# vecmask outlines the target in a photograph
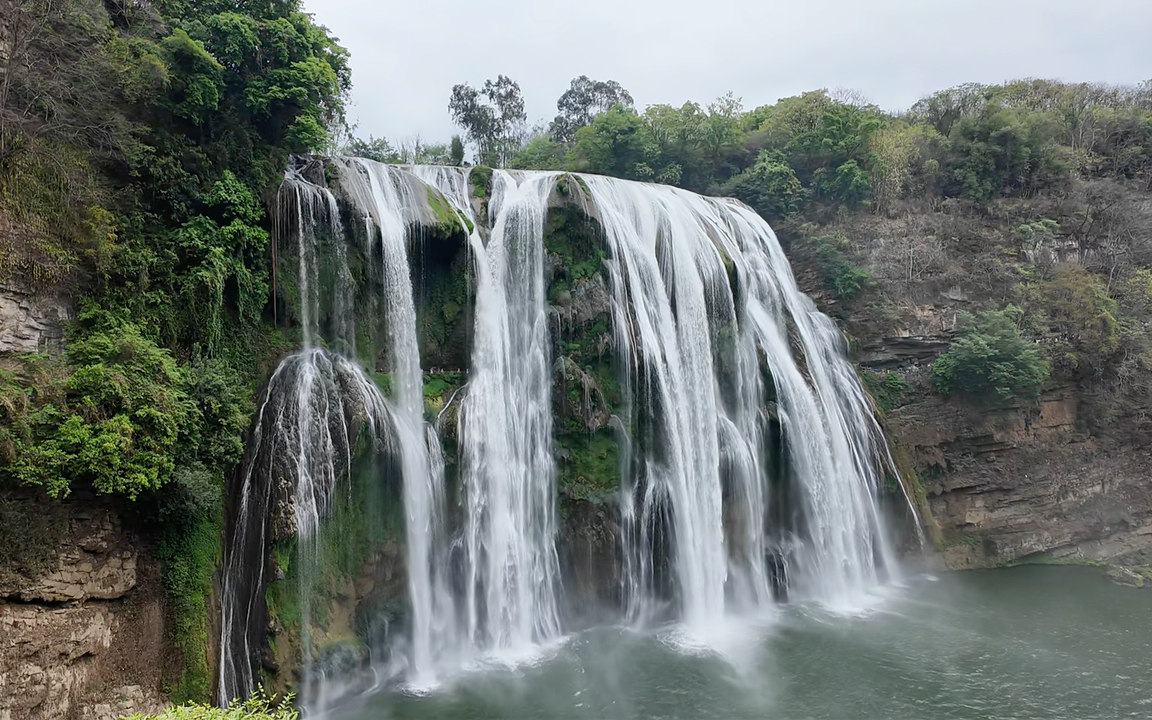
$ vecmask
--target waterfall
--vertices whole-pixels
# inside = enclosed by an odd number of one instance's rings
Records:
[[[475,333],[470,377],[460,421],[466,500],[464,537],[467,638],[474,647],[490,651],[519,650],[560,634],[556,595],[560,583],[555,548],[555,472],[552,451],[551,363],[544,276],[544,218],[557,173],[523,174],[494,171],[488,214],[495,221],[485,244],[472,207],[467,170],[417,165],[411,170],[443,193],[459,214],[471,224],[470,245],[477,284]]]
[[[879,572],[895,566],[883,532],[876,500],[879,432],[856,374],[846,357],[843,337],[797,288],[788,263],[769,225],[746,206],[672,188],[583,175],[610,248],[616,334],[633,387],[644,388],[637,413],[662,420],[648,425],[639,446],[645,449],[627,495],[639,497],[639,505],[625,502],[625,520],[634,526],[629,535],[639,539],[636,551],[645,556],[663,513],[670,513],[682,616],[688,625],[702,625],[723,614],[727,605],[762,606],[772,595],[766,558],[775,553],[789,567],[789,583],[799,592],[818,599],[838,600],[879,581]],[[801,493],[801,521],[793,528],[769,528],[766,490],[773,481],[761,453],[769,431],[761,356],[771,377],[791,477]],[[636,572],[651,572],[651,564],[642,558],[629,564]],[[643,592],[652,579],[636,576],[629,585]]]
[[[315,572],[325,562],[317,534],[336,488],[347,477],[360,425],[367,424],[367,435],[382,446],[390,444],[391,413],[377,387],[358,365],[312,345],[317,334],[320,302],[319,258],[322,230],[340,235],[335,197],[290,170],[277,196],[277,234],[294,238],[298,253],[299,313],[304,349],[282,360],[268,381],[238,477],[234,514],[224,556],[221,587],[220,658],[217,675],[217,697],[222,706],[235,697],[247,696],[257,683],[253,667],[262,649],[264,623],[263,602],[268,557],[273,542],[296,536],[304,669],[302,699],[309,705],[322,690],[313,672],[309,617]],[[341,312],[349,312],[351,299],[343,288],[334,290],[334,307]],[[340,266],[338,276],[347,276],[347,266]],[[292,498],[287,509],[277,501]]]
[[[559,634],[555,595],[559,575],[555,547],[555,484],[552,451],[551,363],[544,289],[543,219],[554,177],[542,174],[520,182],[504,171],[495,173],[490,213],[496,220],[487,246],[472,242],[477,274],[476,327],[470,380],[461,422],[467,507],[465,535],[469,637],[482,647],[517,648]]]
[[[455,610],[447,576],[444,481],[442,464],[429,455],[430,442],[439,453],[439,441],[425,439],[435,431],[425,428],[423,413],[423,377],[418,345],[415,308],[407,249],[409,225],[416,209],[427,203],[427,188],[406,173],[367,160],[337,160],[342,188],[350,195],[354,206],[366,212],[370,238],[375,227],[382,239],[384,310],[390,345],[395,362],[393,385],[396,427],[401,455],[412,625],[412,649],[410,681],[418,685],[435,682],[435,662],[445,654],[456,640]]]
[[[517,653],[562,635],[553,393],[566,357],[553,357],[556,335],[548,294],[557,259],[546,251],[549,212],[567,203],[585,213],[602,247],[603,266],[581,271],[602,274],[619,402],[608,422],[619,448],[625,612],[639,624],[673,615],[689,629],[706,631],[716,619],[769,608],[783,583],[796,596],[832,602],[852,597],[896,571],[877,502],[879,472],[892,463],[839,331],[797,287],[788,262],[769,224],[743,204],[666,187],[589,175],[496,170],[482,179],[487,202],[474,198],[472,172],[462,168],[388,166],[361,159],[325,158],[338,196],[290,169],[275,208],[278,241],[293,243],[298,253],[293,306],[304,348],[282,361],[268,381],[242,468],[236,478],[222,580],[220,701],[251,692],[265,624],[262,607],[273,543],[296,537],[305,708],[323,709],[330,677],[316,667],[309,613],[323,567],[333,502],[353,503],[351,474],[358,438],[391,464],[369,481],[381,487],[400,476],[407,573],[408,616],[404,681],[426,689],[478,656]],[[460,487],[449,486],[440,439],[426,419],[415,261],[421,227],[434,227],[468,244],[451,246],[467,258],[471,315],[471,355],[456,421]],[[357,358],[358,323],[378,307],[391,390],[384,394]]]

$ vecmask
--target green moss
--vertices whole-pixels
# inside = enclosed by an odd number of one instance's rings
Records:
[[[158,554],[163,564],[162,578],[167,594],[172,623],[171,632],[174,647],[179,651],[181,659],[179,677],[167,679],[165,690],[170,700],[177,703],[206,701],[210,698],[211,682],[208,663],[209,644],[208,631],[208,598],[211,592],[213,574],[219,562],[221,549],[222,513],[218,511],[198,518],[182,532],[169,534],[160,545]]]
[[[403,518],[399,484],[382,484],[381,478],[398,477],[398,471],[375,453],[371,439],[364,432],[357,439],[350,479],[346,478],[333,494],[328,513],[315,537],[315,546],[302,558],[296,538],[277,543],[272,554],[283,577],[268,584],[265,595],[270,621],[278,629],[277,650],[288,653],[292,663],[299,663],[303,645],[301,624],[306,610],[309,621],[308,633],[313,645],[313,660],[322,664],[335,659],[329,651],[336,646],[363,646],[363,641],[351,636],[357,625],[355,614],[356,582],[376,553],[403,536]],[[305,580],[311,589],[311,603],[306,607],[301,603],[300,590]],[[286,678],[268,678],[275,685],[285,684]]]
[[[393,379],[391,373],[381,373],[373,372],[372,377],[382,394],[386,396],[391,396],[393,389]]]
[[[456,371],[446,371],[425,374],[423,391],[426,417],[430,422],[434,420],[451,396],[461,384],[464,378],[463,373]]]
[[[460,329],[460,324],[470,322],[470,292],[466,253],[461,252],[447,265],[424,264],[425,273],[418,312],[418,322],[421,357],[428,367],[465,367],[468,358],[467,333]]]
[[[473,167],[469,176],[472,187],[472,193],[474,197],[479,198],[487,197],[491,191],[491,183],[493,172],[492,168],[484,165],[478,165]]]
[[[910,453],[904,445],[889,435],[889,446],[891,455],[897,471],[900,477],[896,479],[897,487],[893,489],[898,491],[901,482],[919,516],[919,520],[928,533],[930,540],[936,548],[943,548],[944,540],[940,527],[931,511],[925,486],[916,471]]]
[[[560,449],[559,478],[559,489],[562,495],[569,498],[603,502],[620,489],[620,467],[619,448],[612,431],[606,428],[590,433],[582,429],[566,432],[557,437],[557,444]]]
[[[558,255],[562,261],[557,278],[571,279],[588,278],[601,269],[603,260],[607,255],[601,227],[581,209],[573,205],[565,205],[549,210],[544,233],[544,242],[547,252]]]
[[[443,194],[436,188],[429,186],[427,190],[429,208],[435,220],[435,224],[440,234],[451,235],[460,230],[461,222],[466,227],[468,234],[475,230],[472,222],[458,213]]]

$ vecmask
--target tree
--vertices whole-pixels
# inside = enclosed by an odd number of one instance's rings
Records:
[[[592,81],[585,74],[571,81],[570,88],[561,95],[557,102],[558,114],[550,126],[549,135],[557,143],[569,143],[574,142],[576,131],[590,123],[595,116],[617,105],[631,110],[634,106],[633,97],[617,81]]]
[[[990,95],[988,86],[975,83],[968,83],[935,93],[916,102],[911,108],[910,115],[916,120],[926,122],[934,127],[941,136],[948,136],[956,123],[961,119],[979,113],[987,103]]]
[[[127,136],[123,117],[115,111],[117,73],[105,45],[111,35],[107,14],[99,3],[82,0],[0,0],[0,169],[11,155],[42,138],[111,150],[119,149]]]
[[[591,124],[581,128],[576,133],[573,153],[574,163],[579,170],[631,179],[651,179],[652,171],[647,162],[650,149],[644,121],[636,113],[621,106],[616,106],[594,118]]]
[[[1056,185],[1067,176],[1067,163],[1057,143],[1058,125],[1048,113],[1026,111],[1007,107],[993,96],[976,114],[960,118],[953,126],[949,137],[951,146],[950,174],[953,183],[952,192],[977,200],[984,200],[1000,195],[1030,196],[1040,189]]]
[[[487,80],[480,91],[467,84],[459,84],[453,87],[448,108],[454,123],[464,129],[467,139],[477,147],[477,159],[482,163],[503,167],[520,148],[527,116],[521,91],[518,84],[506,76],[500,74],[496,81]]]
[[[454,166],[461,166],[464,161],[464,156],[465,150],[463,141],[459,135],[453,135],[450,142],[449,157],[450,155],[450,164]]]
[[[1046,327],[1052,339],[1052,353],[1057,366],[1073,374],[1086,375],[1100,375],[1120,347],[1121,336],[1117,305],[1101,278],[1077,265],[1065,264],[1056,265],[1050,279],[1041,283],[1030,292],[1037,324]]]
[[[999,311],[984,311],[975,316],[964,314],[960,329],[949,350],[937,358],[931,368],[932,381],[938,392],[945,395],[960,392],[982,399],[1003,402],[1014,398],[1031,399],[1035,398],[1048,378],[1050,369],[1048,361],[1037,346],[1022,336],[1014,319],[1019,316],[1019,308],[1010,307]]]
[[[531,139],[513,159],[510,165],[515,168],[537,170],[554,170],[563,169],[566,165],[567,150],[564,145],[556,142],[547,136],[543,135]]]
[[[799,210],[804,201],[805,191],[795,173],[780,153],[762,149],[755,164],[734,177],[723,186],[722,192],[745,202],[771,223],[784,220]]]
[[[376,138],[370,135],[367,141],[355,137],[340,149],[341,154],[350,157],[360,157],[383,163],[393,163],[398,162],[397,152],[385,138]]]

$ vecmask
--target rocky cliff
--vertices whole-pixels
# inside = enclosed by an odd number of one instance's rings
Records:
[[[1152,447],[1149,443],[1149,397],[1135,365],[1135,349],[1107,352],[1076,339],[1078,329],[1069,321],[1056,333],[1032,335],[1054,362],[1053,374],[1039,398],[1001,403],[965,396],[942,397],[930,384],[931,362],[949,347],[962,314],[1017,302],[1041,329],[1069,310],[1054,305],[1044,289],[1069,266],[1091,278],[1112,263],[1110,293],[1119,305],[1102,304],[1124,332],[1136,337],[1149,322],[1136,311],[1126,319],[1121,274],[1138,272],[1148,242],[1149,197],[1144,193],[1121,192],[1106,213],[1086,201],[1099,189],[1075,187],[1065,195],[977,205],[958,203],[908,208],[898,216],[857,215],[841,219],[833,226],[850,239],[853,256],[871,277],[868,286],[850,301],[835,297],[822,282],[817,264],[793,253],[800,281],[847,329],[862,371],[882,380],[889,378],[896,391],[883,399],[890,438],[907,452],[941,534],[942,557],[954,569],[992,567],[1022,561],[1083,561],[1147,567],[1152,549]]]
[[[0,720],[114,720],[125,713],[152,710],[162,705],[161,671],[172,662],[166,643],[165,609],[158,580],[158,567],[141,538],[126,528],[117,512],[92,497],[76,497],[60,504],[24,494],[7,494],[0,498],[0,625]]]

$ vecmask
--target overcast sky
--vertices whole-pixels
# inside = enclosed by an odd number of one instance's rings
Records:
[[[445,109],[453,85],[464,81],[477,86],[501,73],[518,81],[524,93],[530,123],[554,117],[556,100],[576,75],[617,80],[632,93],[638,106],[694,100],[703,104],[731,90],[750,108],[819,87],[856,89],[886,109],[902,109],[929,92],[965,82],[994,82],[1023,77],[1134,83],[1152,78],[1152,0],[566,0],[305,0],[305,6],[350,49],[354,84],[349,120],[358,123],[358,133],[402,141],[418,136],[427,142],[444,142],[455,131]]]

